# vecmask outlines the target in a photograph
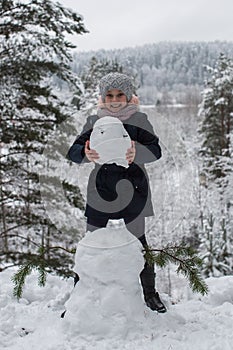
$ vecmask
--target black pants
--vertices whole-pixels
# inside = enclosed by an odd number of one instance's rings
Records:
[[[139,217],[135,218],[124,218],[124,220],[127,230],[131,233],[137,238],[138,238],[141,243],[144,247],[148,245],[146,240],[145,233],[145,218],[143,217]],[[96,218],[89,218],[88,216],[87,221],[87,231],[91,231],[92,232],[100,228],[102,228],[106,227],[109,219],[107,218],[100,218],[94,217]]]

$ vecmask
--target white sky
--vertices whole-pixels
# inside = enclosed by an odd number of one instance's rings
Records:
[[[78,51],[132,47],[149,43],[153,43],[161,41],[205,41],[222,40],[233,41],[233,0],[143,0],[79,0],[59,0],[64,5],[83,15],[86,28],[91,32],[87,34],[74,36],[68,39],[76,44]]]

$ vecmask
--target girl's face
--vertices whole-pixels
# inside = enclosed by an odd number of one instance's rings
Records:
[[[127,103],[127,98],[125,94],[120,90],[116,89],[112,89],[108,91],[105,98],[105,104],[107,104],[107,108],[112,111],[114,111],[116,112],[123,108]]]

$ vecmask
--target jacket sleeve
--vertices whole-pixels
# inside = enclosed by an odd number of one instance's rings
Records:
[[[162,154],[161,152],[161,148],[159,144],[159,139],[155,134],[152,126],[148,119],[146,114],[143,114],[141,126],[140,124],[137,128],[137,139],[135,140],[136,154],[134,162],[140,164],[149,163],[161,158]]]
[[[86,141],[90,139],[90,137],[93,127],[93,125],[91,117],[88,117],[87,120],[86,124],[85,124],[81,133],[76,139],[73,144],[70,148],[67,154],[67,158],[72,161],[79,164],[85,162],[89,162],[89,161],[85,156],[85,145]]]

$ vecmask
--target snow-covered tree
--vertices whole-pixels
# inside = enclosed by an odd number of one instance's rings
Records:
[[[81,34],[86,32],[82,17],[78,14],[56,2],[48,0],[2,0],[0,4],[0,78],[1,82],[0,93],[0,105],[1,165],[0,171],[1,207],[1,231],[0,235],[1,255],[1,262],[12,262],[17,264],[23,261],[26,257],[35,260],[38,255],[36,250],[41,245],[40,256],[50,268],[65,270],[69,258],[67,254],[62,256],[63,261],[59,261],[57,252],[48,250],[53,243],[67,245],[66,241],[72,241],[73,237],[64,237],[50,221],[47,216],[40,195],[37,167],[39,160],[39,156],[42,152],[51,132],[71,113],[70,107],[59,98],[59,94],[52,88],[51,80],[54,76],[58,77],[76,90],[80,88],[80,79],[71,71],[70,64],[72,57],[70,50],[74,46],[64,38],[66,34]],[[65,183],[67,196],[71,197],[69,184]],[[80,207],[80,203],[76,200],[73,204]],[[77,193],[78,198],[81,194]]]
[[[206,87],[203,93],[203,100],[200,112],[203,116],[203,119],[201,129],[201,133],[203,136],[203,141],[201,151],[205,164],[205,170],[211,180],[215,180],[220,179],[219,186],[225,185],[224,179],[229,171],[231,171],[229,160],[232,151],[231,136],[233,132],[233,61],[221,54],[218,60],[215,68],[208,67],[211,74],[211,77],[206,84]]]
[[[232,230],[232,190],[233,186],[232,177],[233,170],[232,153],[233,149],[232,145],[233,137],[233,61],[221,53],[214,68],[209,67],[210,77],[207,82],[203,94],[203,99],[199,113],[202,118],[200,132],[202,143],[200,151],[202,166],[202,174],[205,178],[205,185],[202,190],[202,197],[205,203],[205,206],[202,211],[205,224],[201,234],[206,248],[207,256],[204,252],[207,262],[207,273],[213,274],[217,271],[224,274],[231,273],[233,269],[232,248],[233,231]]]

